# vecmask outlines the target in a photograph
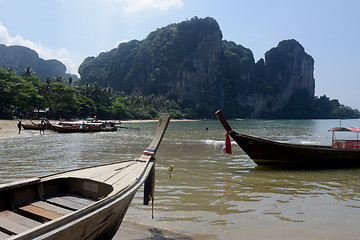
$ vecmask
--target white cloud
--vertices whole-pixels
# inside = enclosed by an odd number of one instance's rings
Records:
[[[122,9],[126,12],[139,12],[147,10],[155,10],[166,11],[171,8],[180,8],[184,5],[182,1],[183,0],[109,0],[107,1],[123,4],[126,6]]]
[[[139,0],[135,1],[128,1],[129,5],[124,9],[127,12],[138,12],[146,10],[154,9],[156,10],[165,11],[169,9],[174,7],[176,8],[180,8],[184,5],[183,4],[182,0]]]
[[[5,26],[4,27],[0,21],[0,43],[4,44],[8,46],[15,45],[24,46],[36,51],[39,55],[42,58],[46,60],[51,59],[56,59],[62,62],[67,68],[67,72],[69,72],[73,74],[77,74],[77,65],[71,61],[70,56],[71,56],[69,52],[64,48],[58,49],[54,52],[54,51],[47,47],[42,46],[42,45],[23,38],[22,36],[18,35],[14,37],[10,36]]]

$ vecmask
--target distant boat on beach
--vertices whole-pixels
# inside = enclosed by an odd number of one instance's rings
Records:
[[[47,123],[50,129],[57,132],[62,133],[73,133],[77,132],[78,133],[87,132],[91,132],[112,131],[117,131],[117,128],[114,123],[99,122],[87,121],[82,121],[64,122],[60,122],[60,124],[53,124],[49,122],[51,121],[46,120]]]
[[[24,130],[36,130],[45,129],[49,129],[49,125],[45,123],[46,124],[37,123],[36,125],[35,123],[29,124],[23,124],[22,122],[22,128],[23,126]]]

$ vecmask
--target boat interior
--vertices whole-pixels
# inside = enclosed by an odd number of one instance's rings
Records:
[[[113,189],[111,185],[86,179],[76,178],[57,178],[42,182],[37,178],[24,182],[16,182],[3,185],[0,189],[0,239],[5,239],[21,233],[33,228],[71,213],[88,206],[105,197],[111,193]]]

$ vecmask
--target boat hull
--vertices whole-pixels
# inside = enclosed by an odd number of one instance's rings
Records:
[[[95,132],[110,132],[117,131],[117,127],[112,127],[94,128],[84,128],[78,127],[60,126],[53,125],[49,128],[59,133],[76,133]]]
[[[254,137],[236,133],[235,131],[229,134],[245,152],[257,165],[264,166],[293,166],[316,167],[360,167],[360,151],[356,150],[336,149],[329,146],[308,145],[294,144],[287,144]]]
[[[0,185],[0,192],[1,194],[0,205],[1,212],[7,209],[11,210],[13,214],[25,216],[33,220],[42,221],[23,213],[24,205],[29,206],[36,206],[40,203],[45,204],[52,204],[58,207],[69,209],[73,208],[71,213],[52,219],[47,219],[45,222],[20,233],[12,237],[5,239],[15,239],[19,240],[32,239],[44,239],[48,240],[63,239],[73,240],[82,239],[111,239],[117,231],[137,191],[145,181],[154,165],[156,161],[125,161],[124,163],[108,164],[96,167],[56,174],[9,185],[7,184]],[[70,196],[73,202],[70,206],[58,200],[63,199]],[[118,179],[133,179],[130,184],[117,183]],[[88,206],[77,209],[77,204],[89,201]],[[0,227],[3,223],[2,214],[0,214]],[[137,173],[138,178],[134,179],[132,172]],[[13,201],[9,204],[12,198],[21,199]],[[108,169],[114,169],[112,172]],[[129,168],[123,172],[125,168]]]
[[[43,130],[48,129],[48,126],[44,125],[36,124],[22,124],[22,126],[24,129],[25,130]]]

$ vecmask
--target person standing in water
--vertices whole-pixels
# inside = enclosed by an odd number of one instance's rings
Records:
[[[40,125],[40,134],[43,133],[44,134],[45,127],[45,123],[43,119],[42,118]]]

